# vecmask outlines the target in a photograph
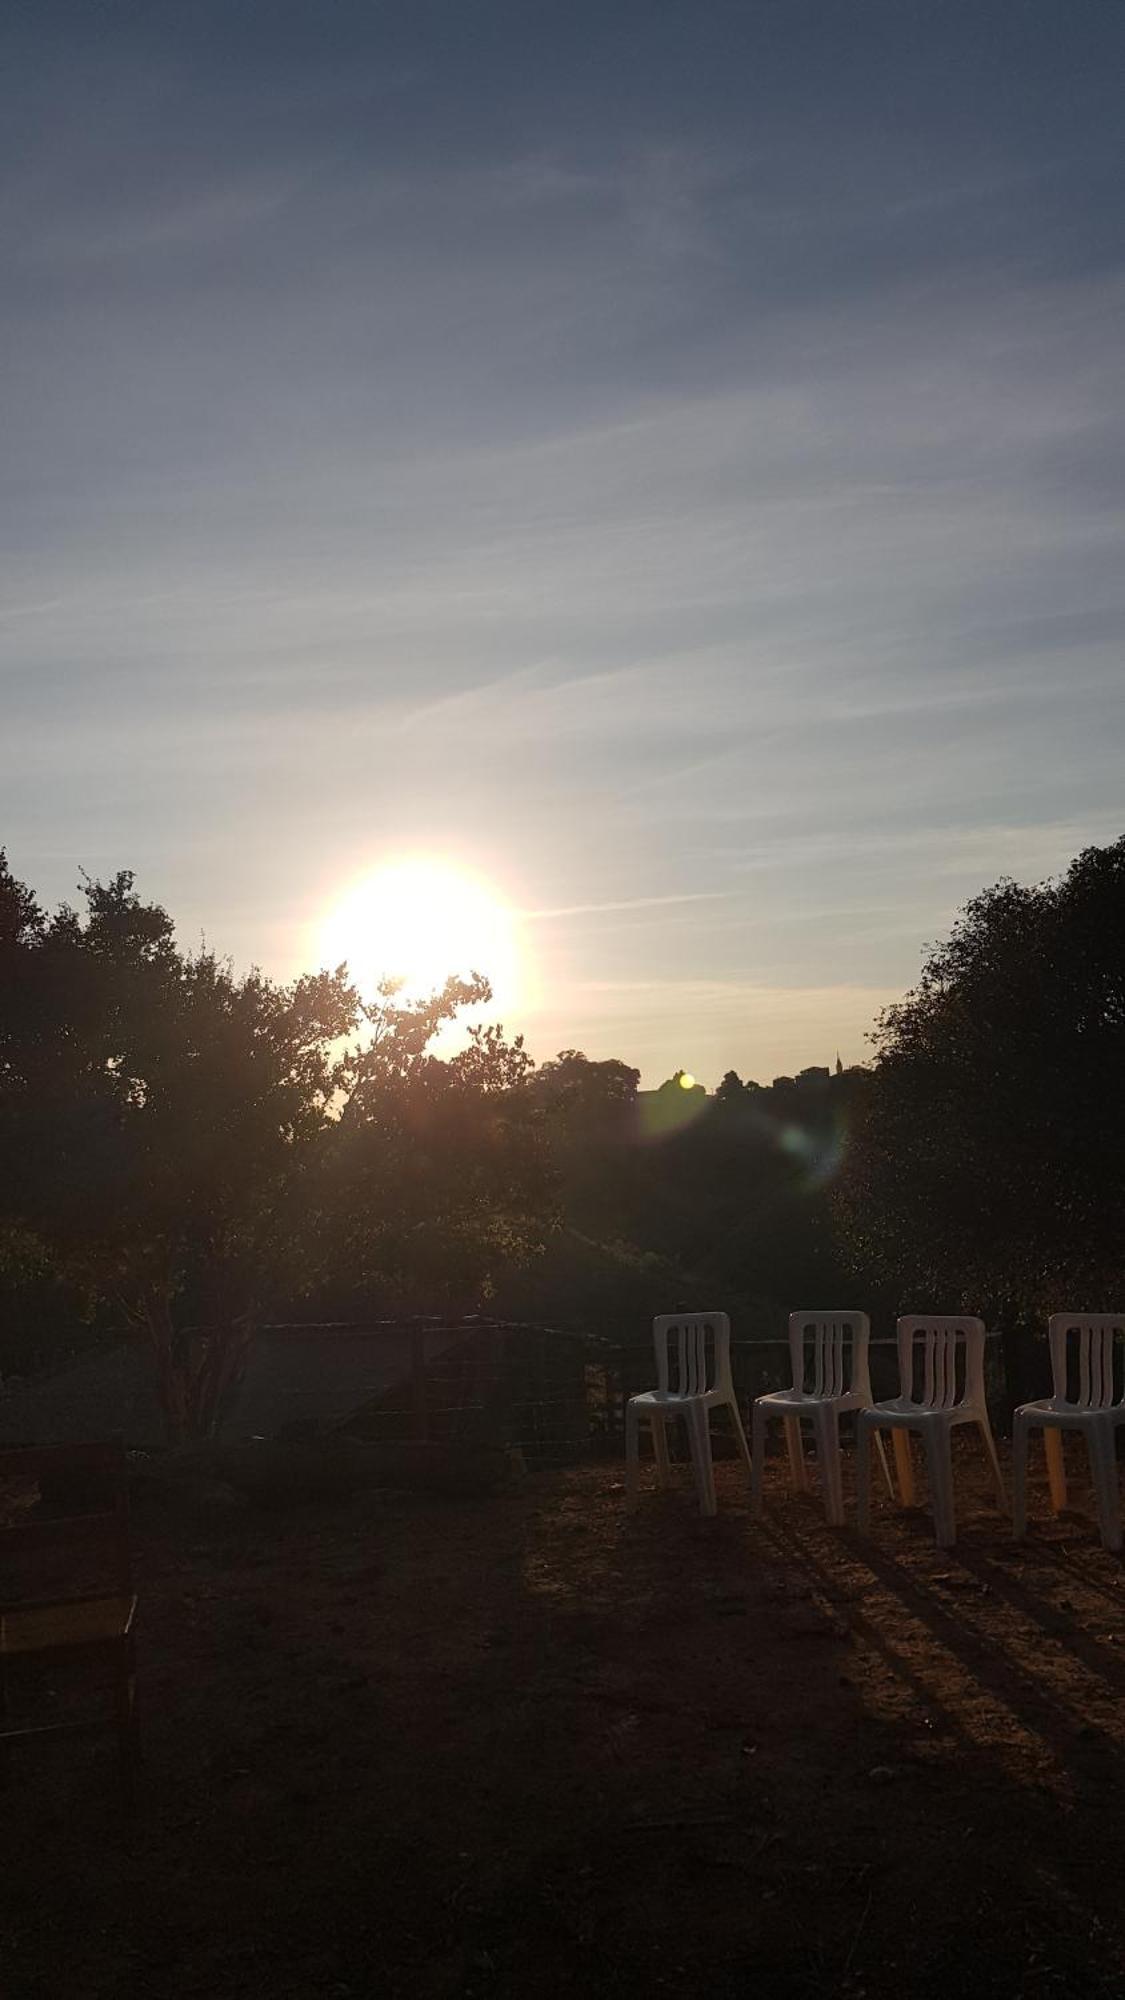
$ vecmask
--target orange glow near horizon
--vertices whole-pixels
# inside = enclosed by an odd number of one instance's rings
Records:
[[[372,999],[381,979],[401,980],[404,999],[423,998],[453,975],[466,978],[475,970],[487,977],[494,993],[490,1014],[520,1005],[523,993],[515,914],[491,884],[439,858],[411,857],[384,864],[351,884],[328,914],[320,931],[320,961],[333,967],[344,961],[363,998]]]

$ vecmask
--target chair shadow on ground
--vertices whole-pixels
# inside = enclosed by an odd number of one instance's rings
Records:
[[[992,1813],[1003,1799],[1013,1849],[1026,1843],[1028,1892],[1044,1884],[1067,1905],[1072,1921],[1096,1938],[1120,1937],[1119,1895],[1111,1871],[1091,1864],[1091,1852],[1105,1851],[1108,1815],[1117,1820],[1125,1794],[1125,1661],[1125,1593],[1092,1572],[1117,1561],[1099,1549],[1094,1524],[1082,1520],[1082,1542],[1013,1544],[1006,1520],[996,1514],[994,1533],[973,1525],[950,1550],[935,1548],[928,1514],[913,1509],[882,1523],[871,1540],[849,1528],[834,1536],[825,1531],[814,1500],[785,1496],[760,1531],[775,1556],[803,1572],[828,1605],[843,1606],[857,1644],[902,1693],[898,1703],[900,1739],[909,1759],[924,1718],[936,1724],[958,1759],[992,1795]],[[868,1697],[862,1672],[854,1680],[861,1703]],[[1109,1606],[1116,1614],[1116,1633],[1096,1630],[1109,1622]]]

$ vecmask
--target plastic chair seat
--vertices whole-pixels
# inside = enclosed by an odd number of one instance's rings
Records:
[[[755,1399],[756,1403],[781,1410],[809,1413],[819,1410],[833,1410],[843,1413],[868,1406],[862,1394],[857,1391],[849,1391],[833,1396],[820,1395],[788,1389],[763,1394]]]
[[[121,1643],[130,1635],[137,1604],[136,1596],[120,1595],[39,1606],[28,1606],[0,1613],[0,1655],[6,1657],[93,1648]]]
[[[1038,1425],[1080,1430],[1095,1425],[1114,1427],[1125,1422],[1125,1405],[1102,1408],[1088,1408],[1068,1402],[1058,1402],[1052,1397],[1017,1406],[1013,1417]]]
[[[643,1409],[652,1407],[672,1411],[681,1410],[690,1405],[715,1406],[725,1403],[728,1399],[725,1391],[713,1390],[695,1393],[655,1390],[636,1393],[629,1401]]]
[[[979,1411],[971,1406],[958,1406],[948,1409],[926,1407],[903,1396],[872,1405],[872,1414],[877,1414],[880,1427],[924,1430],[929,1427],[946,1428],[967,1423],[979,1424]]]

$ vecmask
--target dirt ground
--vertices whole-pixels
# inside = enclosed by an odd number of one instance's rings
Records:
[[[752,1525],[739,1464],[719,1466],[720,1516],[699,1520],[686,1485],[625,1510],[619,1468],[601,1465],[532,1475],[501,1497],[468,1502],[389,1494],[266,1513],[235,1500],[171,1506],[150,1496],[136,1511],[146,1766],[134,1821],[120,1813],[111,1737],[21,1749],[1,1797],[2,2000],[187,2000],[625,1994],[659,1991],[787,1995],[1125,1995],[1125,1914],[1121,1870],[1125,1761],[1125,1570],[1100,1548],[1088,1513],[1048,1521],[1043,1481],[1032,1490],[1033,1536],[1018,1550],[991,1504],[973,1445],[957,1459],[960,1540],[952,1553],[935,1549],[924,1512],[896,1513],[881,1500],[871,1541],[826,1528],[815,1498],[790,1495],[780,1459],[767,1468],[768,1518]],[[1075,1476],[1071,1500],[1088,1508],[1088,1486]]]

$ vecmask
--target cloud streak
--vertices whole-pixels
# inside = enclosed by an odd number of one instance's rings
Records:
[[[604,902],[584,903],[546,909],[527,910],[519,913],[524,922],[537,922],[581,916],[615,913],[725,900],[731,892],[719,890],[648,896]]]

